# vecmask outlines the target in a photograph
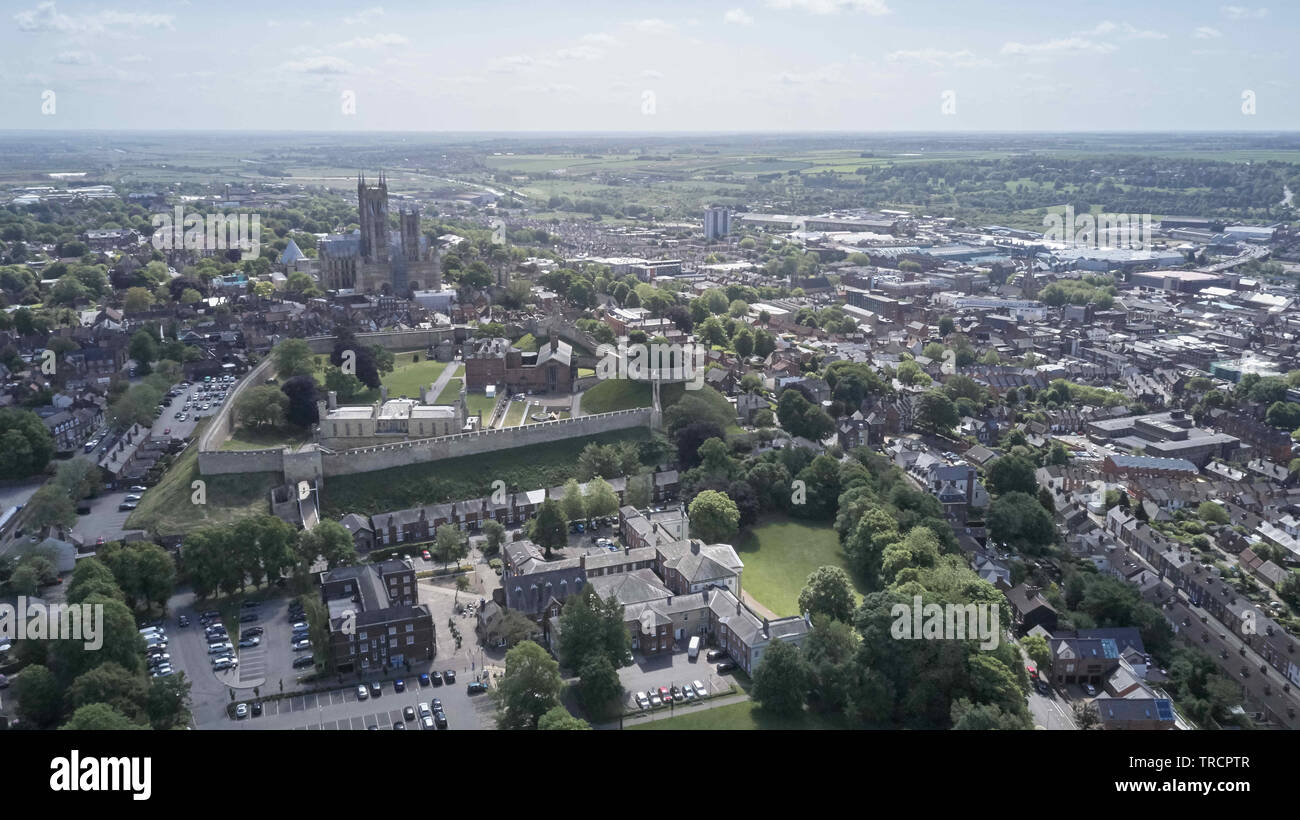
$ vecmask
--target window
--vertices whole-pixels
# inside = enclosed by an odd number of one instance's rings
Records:
[[[409,633],[414,631],[414,625],[409,623],[405,625],[405,632]]]
[[[389,647],[393,648],[397,648],[398,642],[396,638],[389,639]]]
[[[359,639],[364,643],[368,638],[368,633],[364,631],[359,633]]]
[[[406,639],[406,645],[409,646],[413,645],[415,641],[414,642],[414,637],[408,636]]]
[[[388,634],[391,635],[395,635],[397,631],[395,626],[391,626],[389,627],[388,628]]]

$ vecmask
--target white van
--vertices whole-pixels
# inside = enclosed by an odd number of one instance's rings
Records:
[[[690,639],[688,650],[688,656],[691,661],[697,659],[699,653],[701,641],[699,636],[695,636]]]

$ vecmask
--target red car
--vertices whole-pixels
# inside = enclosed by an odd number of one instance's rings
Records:
[[[425,560],[433,560],[430,551],[426,550],[422,550],[422,558]]]
[[[171,428],[165,428],[164,433],[164,435],[170,435],[171,433]]]
[[[658,692],[664,704],[668,704],[672,702],[673,698],[668,688],[666,687],[659,687]]]

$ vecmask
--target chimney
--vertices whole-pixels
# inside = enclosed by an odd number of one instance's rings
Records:
[[[586,554],[584,553],[580,555],[580,569],[585,571],[586,567]]]
[[[692,554],[699,554],[701,542],[697,539],[691,539],[691,550]]]
[[[769,619],[765,617],[763,620],[763,633],[765,637],[770,637],[770,624]]]
[[[627,545],[625,545],[625,555],[630,555],[630,551],[631,547]]]
[[[673,596],[671,594],[667,599],[666,604],[670,606],[671,606],[673,600]]]
[[[742,612],[742,604],[741,599],[737,598],[736,614],[741,616]]]

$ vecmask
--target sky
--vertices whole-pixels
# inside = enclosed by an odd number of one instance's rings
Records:
[[[1237,6],[1203,0],[1094,0],[1088,3],[969,0],[766,0],[495,2],[283,0],[151,0],[5,0],[0,5],[0,129],[400,131],[797,131],[1273,131],[1298,129],[1300,2]]]

